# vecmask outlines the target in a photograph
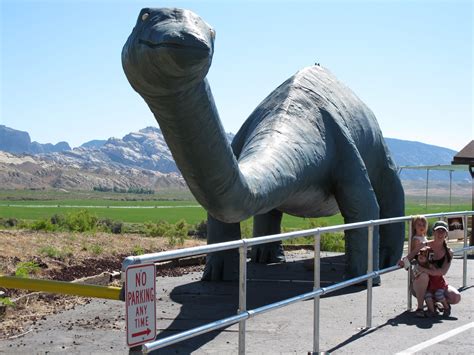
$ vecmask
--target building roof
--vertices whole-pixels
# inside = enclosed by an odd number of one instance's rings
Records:
[[[470,140],[472,141],[466,145],[460,152],[456,154],[453,158],[452,164],[467,164],[471,166],[474,166],[474,140]]]

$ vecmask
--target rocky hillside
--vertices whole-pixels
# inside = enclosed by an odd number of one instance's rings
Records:
[[[1,139],[3,152],[0,151],[0,185],[4,188],[55,188],[89,190],[99,187],[125,189],[137,187],[156,190],[169,187],[178,188],[186,188],[185,182],[179,173],[169,150],[164,141],[159,129],[150,127],[127,135],[121,139],[111,138],[104,142],[96,141],[77,148],[54,152],[47,152],[33,153],[28,149],[29,135],[25,132],[18,131],[5,127],[3,131],[8,139]]]
[[[37,189],[46,188],[89,190],[100,187],[127,189],[136,187],[157,190],[171,187],[176,188],[186,188],[184,180],[179,174],[175,173],[164,174],[157,171],[135,168],[115,163],[98,161],[94,165],[94,158],[83,160],[80,155],[74,155],[74,152],[62,153],[55,153],[51,155],[22,155],[0,152],[0,187],[7,189],[33,188]]]

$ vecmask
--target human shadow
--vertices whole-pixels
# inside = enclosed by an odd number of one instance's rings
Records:
[[[160,339],[215,321],[236,315],[238,308],[238,282],[209,282],[197,281],[175,287],[169,295],[172,301],[181,305],[179,313],[166,328],[159,333],[156,339]],[[312,291],[314,272],[308,269],[308,259],[278,264],[263,264],[247,263],[247,309],[254,309]],[[235,326],[232,331],[227,327],[194,337],[153,352],[155,354],[183,354],[190,353],[200,348],[222,332],[231,331],[236,333]],[[342,281],[344,266],[344,255],[324,257],[321,260],[321,286],[327,286]],[[329,297],[336,295],[365,291],[365,286],[351,286],[324,296]]]
[[[411,311],[406,311],[388,320],[383,324],[376,327],[363,329],[358,332],[350,337],[346,340],[338,344],[330,349],[326,350],[327,353],[331,353],[344,347],[345,346],[385,327],[390,326],[396,327],[401,325],[410,326],[414,326],[421,329],[430,329],[437,324],[443,323],[445,321],[455,321],[459,318],[451,316],[446,317],[439,315],[431,318],[427,317],[423,318],[416,317],[415,312]]]

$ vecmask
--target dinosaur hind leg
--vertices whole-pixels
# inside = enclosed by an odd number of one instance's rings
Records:
[[[345,223],[360,222],[379,218],[379,208],[375,194],[371,184],[364,164],[358,152],[353,145],[339,146],[340,156],[345,157],[334,170],[333,175],[335,181],[334,192],[339,208],[344,218]],[[367,270],[368,250],[368,228],[360,228],[345,231],[346,268],[345,273],[345,278],[347,279],[366,274]],[[374,227],[373,236],[373,270],[377,270],[379,263],[379,240],[378,227]],[[380,283],[380,278],[373,279],[374,284]]]
[[[282,212],[277,210],[273,210],[265,214],[254,216],[253,233],[254,237],[277,234],[281,233],[281,228]],[[251,258],[252,261],[258,263],[267,263],[284,262],[285,258],[281,242],[275,242],[261,245],[259,245],[252,247]]]
[[[206,264],[202,279],[205,281],[233,281],[238,280],[238,262],[239,258],[237,249],[233,249],[227,251],[211,253],[206,258]],[[207,229],[207,240],[208,244],[218,243],[223,242],[236,240],[240,239],[241,234],[240,229],[240,223],[224,223],[214,218],[208,214]]]

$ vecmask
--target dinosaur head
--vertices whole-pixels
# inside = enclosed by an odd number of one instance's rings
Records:
[[[134,89],[142,95],[151,96],[169,95],[186,89],[204,79],[209,69],[212,60],[215,31],[197,15],[188,10],[163,8],[159,9],[144,8],[139,14],[136,25],[124,46],[122,52],[122,64],[127,78]]]

